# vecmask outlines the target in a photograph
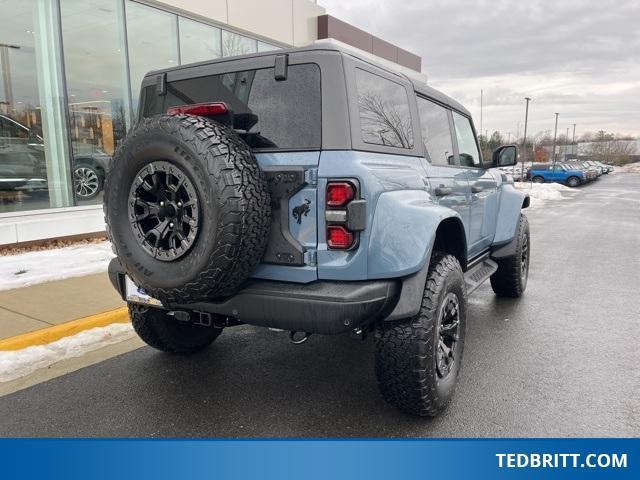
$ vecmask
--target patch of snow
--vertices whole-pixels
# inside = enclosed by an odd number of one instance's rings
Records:
[[[640,162],[636,162],[634,163],[628,164],[621,167],[615,167],[615,171],[627,173],[640,173]]]
[[[571,196],[580,191],[558,183],[541,183],[541,184],[529,182],[518,182],[514,184],[516,188],[524,193],[528,193],[531,199],[531,207],[535,207],[543,205],[547,200],[562,200],[571,198]]]
[[[12,255],[7,255],[0,257],[0,290],[19,288],[41,283],[98,273],[106,271],[109,262],[114,256],[109,243],[105,241],[100,243],[59,248],[48,250],[36,251]]]
[[[75,335],[63,338],[45,345],[28,347],[24,349],[15,351],[0,351],[0,382],[7,382],[27,375],[39,369],[48,367],[57,362],[71,358],[79,357],[91,351],[132,338],[135,334],[130,323],[115,323],[107,326],[95,328],[81,332]]]

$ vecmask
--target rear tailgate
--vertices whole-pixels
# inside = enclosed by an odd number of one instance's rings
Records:
[[[316,254],[318,238],[317,229],[317,169],[320,152],[279,152],[273,153],[256,154],[258,162],[266,175],[271,199],[272,216],[269,242],[261,263],[252,276],[256,278],[302,282],[309,282],[317,279],[317,269]]]

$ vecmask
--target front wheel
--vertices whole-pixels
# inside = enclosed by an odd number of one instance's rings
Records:
[[[498,269],[490,278],[492,288],[497,296],[516,298],[521,296],[526,288],[528,279],[530,258],[530,236],[528,220],[525,215],[521,214],[517,231],[517,243],[515,255],[497,260],[498,265]]]
[[[164,352],[179,354],[187,354],[196,352],[203,349],[209,345],[219,336],[223,329],[218,327],[211,323],[207,324],[198,324],[181,320],[168,314],[165,310],[134,304],[128,304],[132,325],[138,335],[147,345]]]
[[[534,176],[532,180],[533,183],[544,183],[545,181],[543,177],[539,176]]]
[[[436,416],[447,406],[453,396],[461,368],[465,335],[467,306],[466,291],[462,270],[457,258],[437,251],[432,257],[426,281],[421,308],[417,316],[402,321],[381,323],[377,326],[375,334],[375,369],[379,387],[384,399],[392,405],[410,414],[421,416]]]

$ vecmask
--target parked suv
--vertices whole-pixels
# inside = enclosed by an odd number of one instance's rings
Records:
[[[302,343],[312,334],[373,333],[375,340],[375,370],[383,398],[403,410],[418,415],[437,415],[451,399],[461,369],[469,295],[487,279],[498,296],[520,297],[527,286],[530,247],[529,226],[521,210],[530,203],[497,168],[517,164],[516,146],[501,146],[487,162],[481,156],[471,115],[462,105],[423,83],[350,49],[329,42],[303,48],[223,59],[149,73],[142,82],[140,120],[116,154],[107,180],[105,207],[108,232],[118,258],[109,267],[111,282],[128,303],[133,326],[144,342],[165,352],[190,353],[210,345],[226,327],[244,323],[289,331],[292,343]]]
[[[42,191],[48,189],[47,172],[44,149],[44,140],[39,134],[11,117],[0,114],[0,191]],[[80,200],[89,200],[95,198],[102,189],[106,170],[111,157],[99,148],[89,145],[72,142],[73,153],[72,173],[76,198]]]
[[[543,183],[547,182],[562,183],[572,187],[577,187],[588,180],[587,173],[577,167],[572,166],[559,163],[554,164],[535,164],[528,170],[527,174],[533,183]]]

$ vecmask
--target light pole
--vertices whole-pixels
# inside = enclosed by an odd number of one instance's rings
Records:
[[[573,130],[572,145],[572,154],[575,154],[577,159],[577,149],[575,146],[575,137],[576,125],[574,122],[573,126]]]
[[[525,97],[526,104],[525,115],[524,133],[523,142],[523,152],[521,166],[521,177],[522,181],[524,180],[525,170],[525,160],[527,127],[529,103],[531,99],[530,97]]]
[[[556,160],[556,147],[557,133],[557,129],[558,119],[559,113],[555,112],[555,128],[554,132],[553,149],[553,165],[555,168]]]
[[[569,127],[567,127],[566,130],[565,146],[564,151],[564,161],[567,161],[567,155],[568,147],[567,149],[569,131]]]
[[[483,130],[483,89],[481,89],[480,104],[480,131],[482,134]],[[485,137],[485,141],[487,140]]]

